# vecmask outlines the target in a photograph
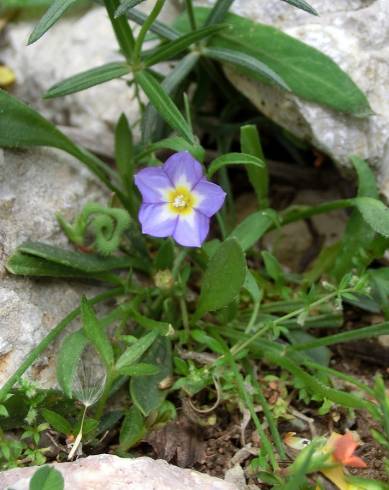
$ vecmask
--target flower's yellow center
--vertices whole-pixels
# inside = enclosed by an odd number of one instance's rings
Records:
[[[195,203],[195,197],[187,187],[181,186],[174,189],[169,192],[168,200],[170,209],[173,213],[178,214],[188,214],[192,212],[192,209]]]

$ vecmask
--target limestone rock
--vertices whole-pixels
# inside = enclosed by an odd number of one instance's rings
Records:
[[[366,93],[375,115],[367,119],[357,119],[297,98],[272,87],[253,81],[239,75],[229,67],[226,72],[231,82],[263,112],[272,119],[296,135],[309,141],[318,148],[329,155],[343,168],[349,167],[348,156],[354,154],[367,158],[376,171],[382,193],[389,199],[389,99],[388,95],[389,77],[389,25],[387,20],[389,13],[389,0],[346,0],[340,3],[329,0],[310,0],[310,4],[319,12],[320,16],[315,17],[278,0],[237,0],[233,3],[232,11],[255,21],[272,25],[327,54],[347,72],[358,86]],[[199,0],[197,4],[212,5],[215,0]]]
[[[45,149],[35,150],[4,151],[0,150],[0,386],[12,374],[32,348],[67,314],[79,304],[81,294],[94,295],[98,293],[97,287],[69,281],[47,280],[42,279],[36,280],[12,276],[6,273],[5,262],[19,244],[27,240],[37,240],[59,245],[66,246],[67,242],[55,219],[55,212],[60,212],[70,220],[80,209],[86,201],[103,201],[105,193],[88,171],[72,158],[59,151]],[[55,345],[38,362],[30,374],[43,386],[55,386],[55,362],[54,357]]]
[[[43,100],[42,96],[52,85],[66,78],[92,68],[116,61],[124,61],[119,49],[111,24],[104,8],[95,7],[71,16],[65,16],[34,44],[27,46],[27,39],[35,24],[30,19],[22,20],[8,24],[2,44],[1,61],[12,69],[16,75],[16,82],[12,89],[13,94],[30,104],[42,114],[57,125],[85,128],[97,138],[105,137],[105,133],[111,133],[122,111],[126,114],[132,124],[140,118],[138,101],[134,97],[133,89],[127,85],[126,80],[129,76],[102,84],[78,93],[50,100]],[[162,17],[165,21],[175,15],[175,9],[171,5],[163,12]],[[150,9],[154,2],[147,1],[143,8]]]
[[[185,489],[196,490],[239,490],[234,484],[192,470],[175,467],[162,460],[155,460],[145,457],[135,459],[123,458],[106,454],[92,456],[70,463],[54,464],[53,466],[62,473],[65,481],[65,487],[74,490],[120,490],[181,490]],[[31,467],[5,471],[0,474],[0,488],[6,490],[10,488],[14,490],[28,490],[29,480],[38,467]]]

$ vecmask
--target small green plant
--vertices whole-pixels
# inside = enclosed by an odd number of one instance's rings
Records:
[[[126,77],[141,105],[141,141],[133,141],[130,125],[122,114],[115,130],[115,167],[72,142],[46,119],[5,91],[0,91],[0,146],[6,148],[38,146],[56,147],[74,156],[101,180],[113,197],[108,204],[88,203],[70,223],[57,213],[60,226],[74,247],[70,250],[39,242],[25,242],[8,258],[7,269],[10,274],[99,282],[107,289],[93,298],[80,298],[80,306],[71,312],[38,344],[0,390],[0,422],[10,421],[12,401],[23,392],[25,412],[9,429],[22,433],[18,443],[2,429],[0,447],[3,468],[45,462],[45,448],[40,447],[43,432],[51,431],[62,443],[62,456],[71,459],[97,446],[109,429],[118,428],[117,454],[126,455],[150,430],[175,418],[177,398],[189,399],[194,418],[204,425],[218,422],[215,414],[220,404],[247,414],[262,443],[250,464],[252,476],[276,489],[321,488],[320,477],[340,461],[336,460],[336,446],[321,438],[315,439],[282,469],[288,453],[278,422],[289,417],[292,385],[301,403],[319,404],[322,415],[335,406],[352,411],[365,411],[381,428],[372,434],[385,450],[389,450],[388,402],[383,381],[378,377],[374,387],[366,386],[356,378],[330,367],[330,345],[388,334],[388,321],[323,336],[321,327],[342,327],[345,305],[372,306],[388,315],[388,268],[375,268],[375,260],[382,258],[389,243],[389,209],[379,199],[375,178],[366,162],[356,156],[349,157],[359,182],[357,196],[310,206],[293,206],[280,211],[271,207],[268,168],[257,125],[237,121],[236,96],[220,71],[220,63],[231,65],[245,75],[292,92],[298,96],[359,117],[367,117],[371,111],[366,97],[343,71],[324,54],[274,29],[228,13],[233,0],[218,0],[212,9],[194,8],[190,0],[173,27],[156,20],[165,0],[157,0],[148,16],[133,8],[141,1],[104,0],[124,60],[92,69],[55,84],[43,97],[62,97],[117,78]],[[347,208],[352,210],[344,235],[335,245],[324,247],[307,271],[291,275],[261,241],[272,230],[331,211]],[[57,378],[61,391],[58,400],[24,382],[23,375],[60,333],[64,335],[57,362]],[[230,169],[245,170],[257,208],[242,220],[238,220]],[[75,1],[54,0],[30,36],[30,44],[43,36]],[[63,482],[56,471],[45,466],[34,475],[30,488],[63,488]],[[208,91],[216,94],[223,113],[204,114]],[[175,59],[176,65],[166,77],[157,72],[158,62]],[[126,394],[120,409],[110,410],[110,401],[118,392]],[[385,488],[385,484],[359,481],[349,488]],[[150,31],[160,42],[150,50],[144,48]],[[83,327],[70,333],[65,329],[79,316]],[[304,0],[289,0],[291,4],[315,14]],[[336,379],[348,382],[349,392],[337,388]],[[142,26],[136,36],[127,18]],[[268,384],[278,391],[276,401],[267,392]],[[150,101],[145,107],[138,94],[143,91]],[[341,468],[345,486],[352,480]],[[163,163],[165,151],[175,152]],[[108,303],[103,314],[98,305]],[[258,373],[259,362],[265,371]]]

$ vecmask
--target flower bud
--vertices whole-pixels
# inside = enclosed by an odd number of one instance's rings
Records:
[[[161,270],[159,271],[155,274],[154,279],[155,286],[162,290],[169,290],[173,287],[174,283],[174,279],[172,274],[170,270],[166,269],[167,270]]]

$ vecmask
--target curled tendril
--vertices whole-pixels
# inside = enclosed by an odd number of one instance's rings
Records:
[[[128,214],[124,209],[104,207],[98,203],[87,203],[84,207],[81,213],[75,219],[73,223],[67,222],[61,215],[57,214],[57,219],[64,232],[71,241],[79,246],[86,246],[86,237],[89,230],[93,233],[95,240],[92,246],[99,253],[103,255],[109,255],[116,251],[119,247],[123,233],[129,226],[130,222],[130,218]]]

